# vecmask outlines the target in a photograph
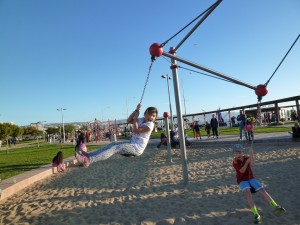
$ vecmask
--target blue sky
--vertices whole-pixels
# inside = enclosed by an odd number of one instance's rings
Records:
[[[140,1],[136,0],[121,1],[89,0],[53,0],[49,1],[31,0],[24,1],[10,0],[0,0],[0,122],[13,122],[18,125],[27,125],[34,122],[43,121],[50,123],[61,122],[61,113],[55,109],[63,107],[67,109],[64,113],[64,122],[83,121],[91,121],[95,118],[102,120],[124,119],[134,109],[141,97],[150,64],[149,46],[154,42],[163,43],[216,1],[208,0],[197,1],[191,0]],[[253,85],[264,84],[269,78],[298,35],[300,26],[300,0],[282,0],[224,0],[180,48],[177,55],[188,60],[220,72]],[[182,102],[184,93],[187,113],[193,113],[256,103],[257,99],[253,90],[179,68],[179,77]],[[268,86],[269,92],[262,100],[267,101],[299,95],[300,40],[294,47],[271,81]],[[158,108],[160,115],[169,110],[168,94],[166,79],[161,78],[162,73],[171,75],[169,60],[159,57],[153,65],[143,101],[143,109],[152,105]],[[165,50],[177,45],[192,26],[165,45]],[[171,93],[173,113],[176,114],[173,86],[171,81]],[[177,64],[181,66],[191,68],[181,63]]]

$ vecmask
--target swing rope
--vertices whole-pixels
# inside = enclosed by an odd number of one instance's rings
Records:
[[[208,11],[212,8],[217,4],[217,2],[211,6],[203,12],[189,23],[180,30],[170,38],[161,44],[161,47],[164,47],[168,42],[174,38],[183,31],[194,22],[202,16]]]
[[[275,70],[271,76],[265,84],[266,87],[270,81],[273,77],[277,70],[278,70],[282,63],[285,59],[295,44],[298,40],[300,36],[300,33],[294,42],[285,55]]]
[[[142,95],[140,101],[140,103],[141,105],[145,92],[147,86],[151,71],[153,63],[153,61],[151,61],[151,65],[150,63],[149,69],[146,80],[143,90]]]
[[[256,118],[257,122],[256,125],[257,123],[261,124],[261,99],[258,99],[257,104],[257,114]],[[256,129],[256,126],[255,127]],[[255,129],[254,130],[255,132]]]
[[[300,36],[300,34],[298,34],[297,38],[295,40],[283,58],[271,76],[265,84],[266,87],[270,81],[273,77],[274,75],[277,71],[287,56],[294,46],[298,40]],[[257,109],[257,119],[259,120],[259,124],[261,124],[261,104],[262,96],[258,96]]]

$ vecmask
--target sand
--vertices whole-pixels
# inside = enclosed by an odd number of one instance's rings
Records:
[[[44,225],[77,224],[85,225],[104,224],[141,224],[146,225],[191,224],[218,225],[253,224],[253,216],[249,209],[246,201],[235,182],[235,173],[231,165],[232,159],[232,153],[227,145],[188,148],[187,152],[189,176],[189,184],[184,187],[183,182],[180,150],[174,150],[173,155],[173,163],[167,163],[167,150],[157,150],[149,146],[141,157],[130,157],[114,156],[107,160],[92,164],[88,169],[81,167],[68,168],[68,172],[61,174],[55,174],[19,192],[5,201],[0,203],[0,224]],[[282,143],[274,145],[270,143],[255,144],[255,155],[257,162],[254,168],[255,176],[262,182],[266,189],[277,202],[286,208],[287,212],[280,217],[274,216],[270,206],[257,194],[253,195],[264,224],[276,224],[293,225],[300,224],[300,206],[299,145]]]

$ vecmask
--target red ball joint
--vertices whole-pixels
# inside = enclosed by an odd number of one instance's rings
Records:
[[[163,50],[162,46],[158,43],[155,43],[151,45],[149,49],[150,55],[153,57],[158,57],[162,55],[163,54]]]
[[[164,112],[163,115],[164,118],[169,118],[170,117],[168,112]]]
[[[259,85],[258,85],[255,91],[255,92],[258,97],[262,97],[266,95],[267,95],[268,91],[267,86],[262,84],[261,84]]]
[[[170,69],[177,69],[180,68],[176,65],[172,65],[171,64]]]
[[[176,53],[177,52],[173,49],[172,49],[168,52],[171,54],[175,55]]]

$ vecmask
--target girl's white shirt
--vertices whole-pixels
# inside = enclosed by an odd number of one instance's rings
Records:
[[[138,127],[146,126],[150,128],[150,130],[146,132],[138,134],[133,133],[131,139],[130,143],[133,144],[133,145],[138,152],[139,150],[139,153],[143,153],[147,145],[150,138],[151,133],[154,127],[154,123],[152,122],[144,122],[144,118],[139,118],[138,121]]]

